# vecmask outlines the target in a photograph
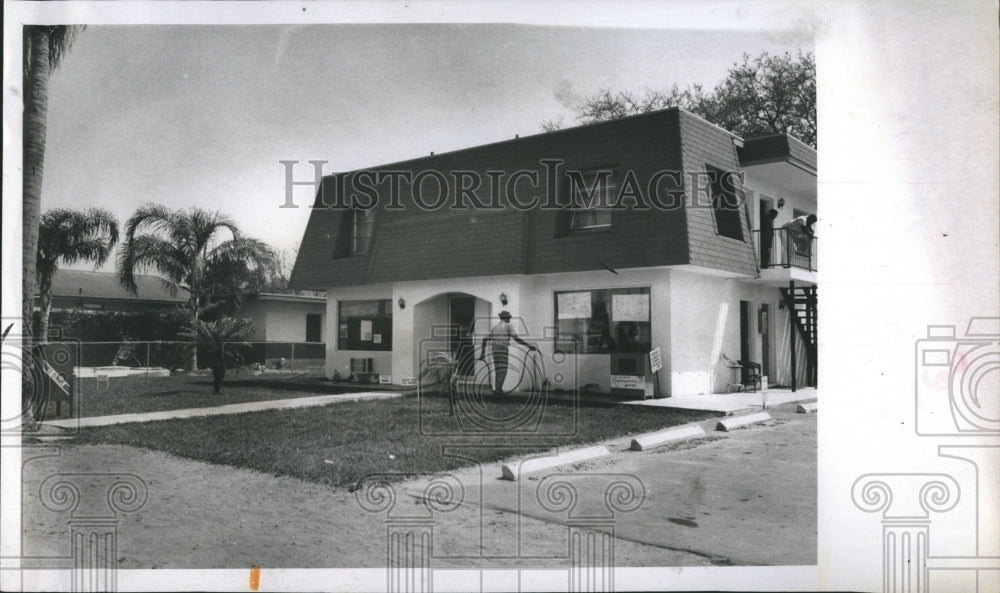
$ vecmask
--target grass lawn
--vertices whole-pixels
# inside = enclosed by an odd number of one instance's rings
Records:
[[[309,381],[243,374],[239,375],[229,372],[221,394],[213,394],[211,374],[181,374],[168,377],[146,377],[141,375],[110,378],[107,388],[93,379],[80,379],[80,396],[78,400],[81,417],[89,417],[204,407],[247,402],[274,400],[361,391],[357,386],[333,386],[315,382],[315,376],[308,377]],[[54,410],[48,418],[55,419]]]
[[[89,444],[121,444],[163,451],[194,459],[292,477],[339,487],[351,486],[368,474],[404,472],[411,474],[428,474],[567,445],[582,444],[687,423],[716,416],[710,413],[641,406],[601,405],[574,405],[568,402],[547,402],[530,427],[534,434],[502,434],[486,431],[460,436],[448,435],[464,428],[455,417],[449,417],[447,399],[408,396],[398,399],[341,403],[320,407],[116,425],[84,429],[77,442]],[[481,415],[497,418],[512,417],[525,408],[522,400],[501,398],[482,401]]]

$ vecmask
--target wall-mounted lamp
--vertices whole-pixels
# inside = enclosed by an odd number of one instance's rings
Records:
[[[405,308],[405,301],[401,296],[398,301],[398,305],[401,310]]]
[[[779,198],[777,206],[779,209],[784,207],[783,206],[785,205],[785,199],[783,198]]]
[[[502,305],[506,306],[508,303],[508,298],[506,294],[505,293],[501,293],[499,297],[499,300]]]

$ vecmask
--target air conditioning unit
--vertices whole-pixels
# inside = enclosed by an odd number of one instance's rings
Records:
[[[360,382],[369,382],[373,376],[374,372],[373,363],[373,358],[350,358],[350,373],[355,376],[356,380]]]

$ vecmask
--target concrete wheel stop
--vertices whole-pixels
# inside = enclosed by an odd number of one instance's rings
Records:
[[[554,467],[588,460],[610,454],[609,450],[604,446],[592,446],[568,451],[554,455],[517,460],[501,465],[502,479],[516,481],[523,475],[540,471]]]
[[[728,431],[745,426],[769,421],[773,418],[766,412],[759,412],[757,413],[732,417],[718,422],[715,431]]]
[[[636,451],[643,451],[658,447],[680,439],[699,437],[706,434],[705,430],[699,425],[682,426],[636,436],[632,439],[630,449]]]
[[[804,414],[817,413],[817,402],[810,402],[808,403],[803,403],[798,405],[796,409],[796,413]]]

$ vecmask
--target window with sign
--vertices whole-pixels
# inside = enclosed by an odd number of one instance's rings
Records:
[[[556,346],[562,351],[586,354],[596,354],[618,352],[649,352],[651,345],[651,326],[650,289],[646,287],[560,291],[554,292],[555,306],[555,324],[557,328]]]
[[[338,330],[338,350],[391,351],[392,333],[392,308],[390,299],[381,299],[377,300],[356,300],[339,302]]]

